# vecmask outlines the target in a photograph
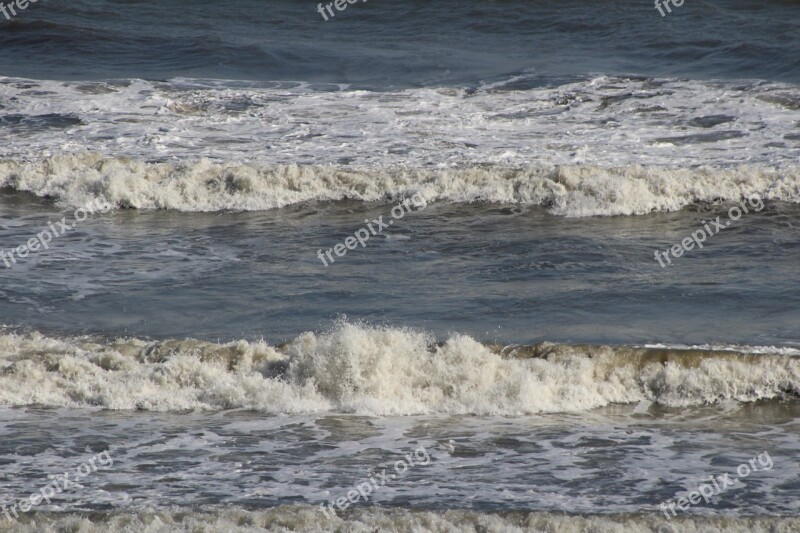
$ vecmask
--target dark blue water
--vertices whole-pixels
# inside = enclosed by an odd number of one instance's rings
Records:
[[[691,1],[662,18],[651,1],[528,1],[422,0],[395,2],[376,0],[355,3],[326,23],[313,1],[177,1],[165,2],[79,0],[66,2],[43,0],[24,11],[10,23],[0,18],[0,71],[3,75],[46,79],[171,78],[179,76],[250,80],[299,80],[323,83],[346,83],[365,88],[464,85],[525,71],[541,74],[542,82],[588,73],[709,78],[751,78],[798,82],[800,73],[800,4],[792,1]]]

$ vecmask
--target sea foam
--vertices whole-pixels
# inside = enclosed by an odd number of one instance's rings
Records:
[[[755,166],[741,166],[724,169],[708,167],[689,169],[634,166],[611,168],[585,165],[557,166],[538,165],[521,168],[478,166],[445,169],[375,168],[344,168],[332,166],[275,165],[215,163],[207,159],[178,163],[148,163],[126,158],[111,158],[88,153],[50,157],[35,161],[0,160],[0,186],[58,199],[65,205],[80,206],[96,199],[106,199],[116,208],[167,209],[182,211],[253,211],[275,209],[306,202],[348,200],[389,203],[419,193],[428,201],[466,203],[482,201],[491,203],[545,206],[552,214],[571,217],[639,215],[660,211],[676,211],[697,202],[736,201],[756,195],[767,201],[800,202],[800,167],[785,169]]]
[[[421,331],[343,323],[324,333],[307,332],[281,347],[245,340],[222,345],[195,340],[145,341],[137,339],[53,338],[36,333],[21,335],[8,332],[0,337],[0,404],[8,406],[40,405],[60,407],[167,411],[244,408],[274,414],[341,412],[369,415],[461,414],[502,415],[584,411],[612,404],[626,404],[647,401],[677,408],[731,400],[746,402],[776,398],[795,398],[800,392],[800,358],[788,355],[718,351],[544,344],[524,347],[491,346],[464,335],[455,335],[440,343]]]
[[[75,514],[37,513],[30,518],[9,525],[9,531],[16,533],[63,531],[67,530],[79,533],[91,533],[111,530],[125,533],[144,531],[229,531],[233,532],[290,531],[312,532],[332,531],[369,532],[379,531],[398,532],[412,531],[425,532],[486,531],[523,532],[557,531],[565,533],[589,531],[612,531],[618,533],[653,531],[696,533],[763,533],[781,531],[796,531],[800,526],[800,519],[793,517],[750,516],[746,517],[680,517],[667,524],[662,514],[605,514],[575,515],[541,512],[499,512],[485,513],[462,510],[439,511],[382,509],[378,507],[358,508],[342,517],[324,518],[318,507],[295,505],[255,511],[229,507],[217,510],[189,511],[177,509],[165,510],[127,511],[93,513],[91,518]]]

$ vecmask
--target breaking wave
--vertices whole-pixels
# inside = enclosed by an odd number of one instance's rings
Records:
[[[342,323],[325,333],[304,333],[292,341],[279,346],[243,341],[221,344],[192,340],[147,341],[138,339],[54,338],[37,333],[0,335],[0,404],[8,406],[42,406],[167,411],[244,408],[272,414],[287,413],[345,412],[367,415],[461,414],[502,415],[584,411],[608,405],[648,401],[672,407],[693,406],[729,400],[750,402],[762,399],[793,398],[800,394],[800,359],[793,350],[769,348],[736,351],[543,344],[528,346],[493,346],[459,334],[439,343],[426,333],[411,330]]]
[[[330,166],[215,163],[207,159],[182,163],[149,163],[127,158],[107,158],[97,154],[53,156],[35,161],[0,160],[0,186],[58,199],[64,205],[79,206],[102,196],[118,208],[167,209],[183,211],[251,211],[275,209],[306,202],[348,200],[388,203],[419,192],[428,201],[467,203],[481,201],[495,203],[545,206],[555,215],[576,217],[647,214],[656,211],[675,211],[697,202],[736,201],[756,195],[765,200],[800,203],[800,167],[785,169],[754,166],[679,168],[632,166],[613,168],[585,165],[549,166],[545,165],[517,168],[490,165],[443,169],[383,168],[354,168]]]
[[[486,513],[458,510],[443,511],[399,510],[364,508],[350,512],[344,517],[324,518],[319,508],[303,505],[276,507],[262,512],[231,508],[217,511],[159,510],[132,512],[97,512],[90,515],[43,513],[36,513],[10,525],[9,531],[16,533],[70,531],[77,533],[91,533],[110,530],[122,532],[155,531],[296,531],[403,532],[407,531],[428,532],[483,531],[527,532],[556,531],[565,533],[589,531],[684,533],[756,533],[797,531],[800,526],[800,517],[680,517],[668,522],[659,514],[596,514],[583,516],[542,512],[512,512]]]

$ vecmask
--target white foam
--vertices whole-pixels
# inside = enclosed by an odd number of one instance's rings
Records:
[[[467,336],[455,335],[436,348],[427,334],[408,330],[341,324],[326,334],[305,333],[279,350],[266,344],[241,341],[222,345],[190,340],[155,343],[133,339],[108,342],[85,338],[55,339],[39,335],[1,335],[0,405],[14,406],[33,405],[163,411],[244,408],[266,412],[295,414],[333,411],[372,415],[455,414],[502,415],[584,411],[611,404],[650,401],[669,406],[691,406],[728,400],[747,401],[782,397],[800,390],[800,359],[784,355],[743,355],[708,352],[654,354],[641,349],[617,347],[550,346],[538,357],[503,355]]]
[[[800,94],[796,86],[765,82],[706,82],[670,79],[642,80],[602,76],[559,86],[515,90],[489,85],[474,91],[456,88],[424,88],[387,92],[348,90],[316,92],[301,84],[241,88],[241,84],[178,79],[167,83],[135,80],[88,84],[77,82],[0,78],[0,97],[4,114],[24,116],[54,115],[80,119],[80,123],[60,127],[8,132],[0,146],[0,157],[27,158],[88,150],[112,156],[127,156],[138,160],[195,159],[205,156],[220,161],[250,161],[275,164],[322,164],[424,168],[428,166],[495,164],[517,167],[533,163],[626,166],[634,164],[679,166],[748,164],[795,165],[800,158],[800,142],[794,141]]]
[[[749,354],[775,354],[791,356],[800,356],[800,349],[786,346],[779,347],[771,346],[746,346],[735,344],[702,344],[696,345],[655,343],[657,344],[646,344],[645,347],[650,348],[663,348],[675,350],[694,350],[717,351],[726,351]]]
[[[589,531],[599,531],[620,533],[648,531],[698,533],[764,533],[778,531],[797,531],[800,527],[800,519],[793,517],[752,516],[748,517],[680,517],[667,522],[661,514],[594,514],[583,516],[555,513],[533,512],[484,513],[464,510],[436,511],[363,508],[350,512],[344,517],[325,518],[317,507],[295,505],[257,511],[250,511],[234,507],[189,512],[181,509],[155,509],[137,512],[121,512],[94,514],[91,519],[74,514],[56,515],[36,515],[36,523],[12,524],[9,530],[15,533],[69,531],[88,533],[113,530],[124,533],[145,531],[154,533],[192,531],[260,532],[265,531],[286,531],[319,532],[330,531],[369,532],[380,531],[399,532],[403,531],[428,532],[483,531],[524,532],[558,531],[565,533]]]
[[[247,88],[235,83],[174,80],[168,83],[127,80],[92,84],[0,78],[0,97],[5,115],[71,117],[45,125],[7,127],[0,148],[0,185],[58,198],[75,206],[102,192],[118,206],[196,211],[273,209],[305,201],[349,199],[378,201],[410,191],[423,191],[430,199],[459,202],[477,201],[545,205],[555,214],[570,216],[624,215],[681,209],[690,203],[758,194],[767,199],[797,202],[800,197],[800,143],[797,126],[800,91],[794,86],[763,82],[704,82],[668,79],[649,80],[602,77],[558,86],[509,91],[492,85],[474,91],[452,88],[428,88],[389,92],[354,91],[316,92],[299,83]]]
[[[736,201],[756,195],[768,201],[800,202],[800,169],[782,170],[766,167],[675,169],[635,166],[620,168],[604,168],[591,166],[533,167],[518,169],[503,167],[478,167],[432,170],[369,168],[344,169],[328,166],[218,164],[206,159],[191,163],[147,163],[125,159],[107,159],[95,153],[47,158],[36,162],[0,161],[0,185],[59,199],[72,206],[80,206],[101,196],[115,206],[145,209],[172,209],[184,211],[266,210],[312,201],[352,199],[369,202],[390,202],[419,193],[429,202],[440,201],[463,202],[485,201],[506,204],[545,205],[553,214],[574,217],[609,215],[638,215],[658,211],[679,210],[695,202]]]

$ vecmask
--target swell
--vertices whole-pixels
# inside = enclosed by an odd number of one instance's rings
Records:
[[[542,344],[534,346],[494,346],[457,334],[440,343],[426,333],[412,330],[341,323],[325,333],[305,333],[283,345],[241,341],[221,345],[192,339],[147,342],[139,339],[53,338],[37,334],[0,334],[0,405],[163,411],[249,409],[271,414],[341,412],[375,416],[433,414],[517,415],[558,412],[580,412],[612,404],[651,402],[672,407],[686,407],[726,401],[751,402],[766,399],[795,399],[800,393],[800,360],[793,351],[779,348],[712,350]]]
[[[473,165],[444,169],[389,167],[367,167],[355,168],[319,165],[300,165],[216,163],[206,159],[176,163],[150,163],[128,158],[110,158],[94,153],[48,157],[30,161],[0,159],[0,186],[57,199],[67,206],[80,206],[102,197],[118,208],[165,209],[184,211],[252,211],[276,209],[306,202],[348,200],[388,203],[418,193],[428,201],[467,203],[481,201],[493,203],[546,206],[553,215],[578,217],[644,214],[661,211],[675,211],[699,202],[736,201],[756,195],[767,201],[800,202],[800,167],[780,168],[744,165],[729,167],[670,168],[650,166],[536,165],[525,167],[509,167],[494,165]]]

